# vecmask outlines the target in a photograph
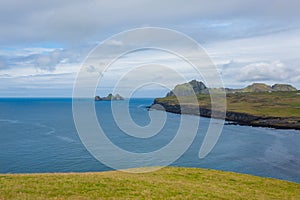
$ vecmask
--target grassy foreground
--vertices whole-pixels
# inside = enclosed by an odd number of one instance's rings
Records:
[[[50,174],[32,174],[10,175],[0,175],[0,199],[221,199],[300,199],[300,184],[279,180],[234,173],[203,169],[187,168],[168,167],[160,170],[149,173],[135,174],[115,171],[94,173],[72,173]]]

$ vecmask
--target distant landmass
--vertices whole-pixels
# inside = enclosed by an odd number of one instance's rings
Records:
[[[253,83],[253,84],[241,89],[225,89],[227,93],[244,92],[282,92],[293,91],[297,91],[297,88],[291,85],[287,84],[278,84],[278,83],[271,86],[264,83]]]
[[[124,98],[120,95],[118,94],[114,95],[110,93],[109,95],[105,97],[95,96],[95,101],[111,101],[120,100],[124,100]]]
[[[167,93],[165,97],[161,98],[156,98],[150,108],[151,109],[164,110],[171,113],[199,115],[205,117],[212,117],[219,118],[216,116],[212,116],[211,103],[209,92],[216,92],[225,91],[226,93],[227,110],[225,114],[225,119],[235,124],[277,128],[292,129],[296,129],[300,130],[300,92],[294,86],[287,84],[275,84],[271,86],[263,83],[254,83],[244,88],[238,89],[234,89],[226,88],[225,90],[220,88],[209,88],[202,82],[195,80],[193,80],[187,83],[176,85],[174,89]],[[198,100],[198,104],[192,103],[191,98],[193,94],[196,94]],[[187,102],[179,104],[179,98],[182,102]]]
[[[168,93],[167,94],[166,96],[175,96],[175,94],[178,96],[189,96],[195,94],[209,94],[209,91],[217,92],[221,90],[220,88],[211,88],[209,89],[203,82],[195,80],[189,81],[191,82],[176,85],[174,89]],[[291,85],[287,84],[275,84],[271,86],[264,83],[252,83],[254,84],[248,86],[244,88],[238,89],[225,88],[225,92],[228,93],[235,93],[254,92],[275,92],[294,91],[298,91],[296,90],[298,89]]]

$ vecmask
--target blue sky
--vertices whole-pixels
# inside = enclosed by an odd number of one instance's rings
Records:
[[[243,87],[254,82],[264,82],[269,84],[280,83],[288,83],[300,88],[300,15],[298,11],[300,7],[300,2],[296,0],[252,1],[246,0],[212,1],[148,1],[144,0],[116,1],[96,1],[92,0],[82,1],[36,1],[30,0],[18,1],[14,0],[0,2],[0,97],[59,96],[71,96],[75,78],[81,64],[91,49],[103,40],[117,33],[128,29],[152,26],[168,28],[179,31],[193,38],[202,45],[222,75],[225,87]],[[160,56],[154,52],[137,54],[133,57],[125,59],[115,69],[110,71],[107,77],[113,77],[133,62],[142,60],[146,57],[154,58],[166,64],[177,65],[167,56]],[[164,96],[166,89],[146,87],[140,95],[145,96]],[[103,83],[101,92],[104,94],[110,91],[113,86],[110,79]],[[190,72],[187,68],[183,73],[189,74]],[[173,85],[177,83],[170,81]]]

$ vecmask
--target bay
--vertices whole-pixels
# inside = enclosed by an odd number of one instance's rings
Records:
[[[89,172],[113,170],[96,160],[86,149],[79,138],[73,121],[72,108],[72,99],[54,98],[1,98],[0,103],[0,173],[33,173],[56,172]],[[198,154],[209,123],[210,119],[191,116],[194,120],[200,120],[200,126],[192,144],[184,154],[171,165],[175,166],[208,168],[282,179],[300,183],[300,131],[294,130],[284,130],[234,125],[225,125],[221,135],[214,149],[203,159],[199,159]],[[125,150],[138,153],[149,152],[162,148],[174,138],[180,123],[180,115],[167,113],[167,122],[159,134],[149,138],[135,138],[124,133],[115,122],[111,110],[111,105],[109,101],[95,102],[99,123],[111,141],[116,145]],[[153,99],[131,99],[129,102],[131,118],[140,126],[147,126],[150,122],[149,112],[146,107],[152,104]],[[120,106],[125,105],[126,101],[119,101]],[[150,111],[154,112],[164,112],[162,111]]]

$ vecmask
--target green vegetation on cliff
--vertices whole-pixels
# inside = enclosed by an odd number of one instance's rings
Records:
[[[212,91],[214,92],[218,92],[222,89],[218,88],[208,88],[203,82],[195,80],[189,81],[191,82],[176,85],[173,90],[169,92],[166,96],[187,96],[195,94],[210,94],[208,93]],[[262,92],[282,92],[293,91],[297,91],[297,89],[291,85],[287,84],[275,84],[272,86],[268,85],[264,83],[254,83],[244,88],[238,89],[225,88],[224,92],[229,93],[244,93],[249,92],[253,93]]]
[[[293,86],[286,84],[276,84],[271,86],[261,83],[255,83],[253,84],[241,89],[225,89],[227,105],[226,119],[244,125],[261,126],[265,127],[282,128],[300,129],[300,92]],[[151,108],[156,109],[161,109],[161,107],[155,105],[158,104],[164,107],[166,111],[176,113],[181,113],[190,114],[194,114],[199,115],[198,111],[200,107],[200,115],[205,117],[211,117],[211,100],[209,94],[211,91],[217,96],[222,90],[219,88],[208,89],[203,83],[194,80],[188,83],[178,85],[163,98],[156,98]],[[193,89],[198,99],[198,104],[192,103],[192,94],[191,90]],[[214,108],[218,109],[218,100]],[[183,104],[179,105],[178,98]],[[180,106],[185,106],[183,110]],[[185,90],[184,88],[189,88]]]
[[[0,199],[12,199],[16,200],[21,199],[300,199],[300,184],[279,180],[229,172],[204,169],[168,167],[163,169],[149,173],[135,174],[113,171],[109,172],[89,173],[39,174],[5,175],[0,175]]]
[[[270,86],[266,84],[262,83],[253,83],[253,84],[246,87],[242,89],[236,91],[245,92],[283,92],[292,91],[296,91],[298,90],[294,87],[288,84],[275,84],[272,86]]]
[[[267,117],[296,117],[300,119],[300,93],[296,92],[258,92],[256,93],[231,93],[227,94],[227,111],[230,111],[240,113],[244,113],[256,116]],[[197,96],[200,107],[210,109],[211,107],[211,102],[209,94],[201,94]],[[161,103],[171,105],[177,105],[179,100],[174,96],[170,96],[162,98],[157,98],[155,103]],[[181,101],[188,103],[191,97],[187,96],[177,97],[184,100]]]

